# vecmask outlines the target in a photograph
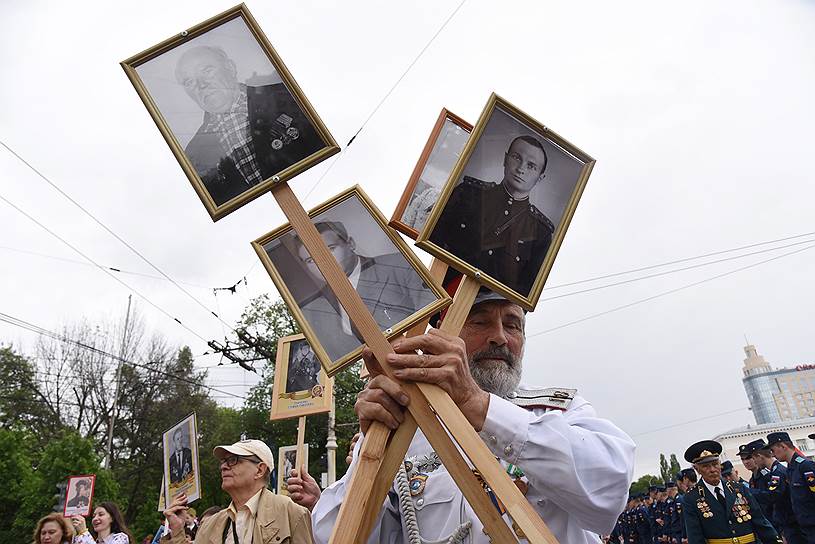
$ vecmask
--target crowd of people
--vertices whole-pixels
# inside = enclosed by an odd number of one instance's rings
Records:
[[[645,493],[629,495],[627,505],[605,542],[631,544],[702,544],[706,542],[764,543],[784,541],[788,544],[815,544],[815,464],[796,448],[787,432],[772,432],[765,439],[758,439],[740,446],[738,454],[745,468],[751,473],[748,482],[741,477],[731,461],[719,462],[722,446],[714,441],[704,441],[690,446],[684,457],[694,467],[683,469],[663,485],[651,485]],[[722,511],[716,507],[721,502]]]
[[[598,417],[590,404],[571,389],[533,387],[522,384],[525,314],[521,306],[483,289],[472,307],[458,337],[433,328],[425,334],[395,341],[388,362],[398,379],[438,384],[447,392],[559,542],[571,544],[598,542],[601,534],[612,543],[724,544],[779,543],[815,543],[815,464],[794,447],[787,433],[780,432],[744,445],[739,452],[745,467],[753,472],[749,482],[742,480],[730,462],[720,463],[721,445],[712,441],[697,442],[684,453],[691,466],[677,474],[674,481],[650,488],[644,495],[627,496],[633,473],[634,442],[610,421]],[[223,510],[216,507],[197,516],[183,495],[175,497],[164,512],[165,524],[142,544],[184,544],[188,542],[250,544],[281,542],[296,544],[328,543],[358,460],[361,440],[352,445],[349,469],[343,477],[323,491],[302,466],[286,475],[289,497],[268,490],[274,465],[272,451],[263,441],[250,439],[215,448],[223,489],[232,500]],[[491,541],[479,519],[423,433],[418,430],[374,523],[368,544],[432,542],[483,544]],[[35,544],[136,544],[115,504],[96,504],[89,528],[81,516],[66,519],[54,513],[39,521],[34,537]],[[371,374],[354,407],[363,433],[375,421],[394,429],[404,420],[409,399],[399,383],[383,373],[373,354],[367,349],[363,354]],[[523,540],[525,535],[491,495],[509,530]]]
[[[597,535],[610,533],[623,507],[633,475],[634,441],[611,422],[598,416],[590,403],[570,388],[543,388],[522,384],[526,314],[521,306],[482,288],[458,336],[432,328],[425,334],[396,340],[387,361],[398,380],[437,384],[449,395],[560,543],[579,544],[600,541]],[[323,491],[303,466],[287,475],[288,496],[273,494],[268,488],[274,464],[271,449],[260,440],[246,440],[215,448],[223,488],[232,501],[217,513],[195,517],[185,496],[175,497],[164,512],[165,522],[151,541],[164,544],[205,543],[239,544],[283,543],[301,544],[328,543],[360,455],[361,439],[352,445],[351,460],[347,474]],[[424,434],[418,430],[390,490],[379,510],[368,543],[438,542],[484,544],[491,541],[480,520]],[[106,504],[96,506],[90,529],[76,517],[67,522],[54,514],[43,519],[36,531],[35,544],[105,544],[136,543],[128,533],[115,506]],[[395,429],[404,419],[409,399],[399,382],[385,375],[373,354],[367,349],[363,354],[371,374],[354,407],[363,434],[374,421]],[[505,535],[525,536],[489,488],[485,487],[506,524]]]

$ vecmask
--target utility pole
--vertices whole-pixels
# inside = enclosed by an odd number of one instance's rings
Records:
[[[113,434],[118,404],[122,369],[125,353],[126,355],[126,345],[130,311],[131,309],[132,295],[128,295],[128,303],[119,358],[116,374],[116,382],[114,398],[108,433],[107,450],[107,454],[105,460],[105,468],[110,468],[112,458],[113,438]]]
[[[336,453],[337,447],[335,427],[335,404],[334,395],[332,395],[332,399],[331,408],[329,412],[328,419],[327,444],[326,443],[327,453],[327,461],[328,467],[327,482],[329,486],[336,481]]]

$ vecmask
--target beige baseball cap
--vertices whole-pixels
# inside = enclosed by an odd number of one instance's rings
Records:
[[[268,466],[269,470],[274,470],[274,465],[273,456],[269,447],[263,441],[252,439],[242,440],[231,445],[224,445],[215,447],[213,453],[215,457],[221,459],[230,455],[249,456],[253,455],[257,457]]]

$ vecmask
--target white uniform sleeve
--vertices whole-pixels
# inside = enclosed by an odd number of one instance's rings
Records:
[[[492,394],[487,416],[480,434],[495,456],[520,468],[532,486],[543,496],[570,514],[583,529],[601,534],[609,534],[624,507],[633,474],[635,444],[626,434],[610,422],[597,417],[594,408],[582,398],[575,397],[567,411],[535,409],[527,410]]]
[[[344,476],[323,491],[311,514],[314,540],[316,544],[327,544],[333,531],[345,493],[357,464],[362,442],[361,438],[355,446],[352,462]],[[401,527],[398,520],[398,512],[391,508],[387,495],[368,540],[368,544],[380,544],[401,542]]]

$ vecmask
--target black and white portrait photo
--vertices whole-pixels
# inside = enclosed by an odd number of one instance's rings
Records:
[[[469,137],[472,125],[447,110],[443,109],[433,129],[390,223],[392,227],[415,239],[423,228],[434,205],[438,200],[443,188]]]
[[[189,445],[189,436],[185,427],[177,427],[172,434],[172,440],[173,450],[170,455],[169,465],[170,471],[170,482],[177,485],[193,472],[192,451]]]
[[[146,93],[157,111],[151,111],[156,121],[178,144],[172,149],[183,154],[182,165],[192,169],[192,180],[210,199],[205,201],[215,220],[263,192],[260,186],[271,187],[272,179],[296,164],[335,144],[319,124],[319,119],[302,106],[308,101],[301,95],[298,101],[296,84],[280,62],[273,62],[276,55],[253,35],[250,26],[254,21],[243,6],[239,6],[213,22],[205,23],[206,28],[182,40],[174,47],[151,58],[125,61],[124,66],[140,93]],[[300,172],[311,165],[301,165]]]
[[[165,494],[170,503],[177,494],[184,493],[191,501],[200,497],[200,480],[197,438],[197,428],[195,414],[192,414],[163,434],[163,455]]]
[[[320,208],[322,212],[310,214],[316,229],[381,329],[391,336],[445,304],[446,294],[438,287],[433,285],[426,270],[397,235],[388,230],[384,219],[356,186]],[[358,355],[363,341],[346,312],[333,294],[308,251],[293,230],[279,230],[255,241],[255,248],[290,307],[315,350],[322,349],[332,363],[330,370]]]
[[[295,393],[303,391],[311,391],[319,382],[319,375],[321,368],[319,361],[307,341],[303,340],[293,342],[290,348],[290,352],[285,393]]]
[[[79,515],[86,516],[90,514],[95,482],[95,475],[70,476],[66,492],[66,500],[63,512],[64,516],[70,516]]]
[[[520,112],[496,97],[491,100],[492,107],[487,116],[483,115],[446,188],[443,196],[446,200],[434,216],[435,221],[420,238],[418,245],[436,255],[450,255],[513,292],[520,298],[527,299],[526,307],[535,305],[528,300],[534,298],[533,287],[551,250],[556,251],[553,242],[560,231],[564,231],[590,170],[587,165],[591,158],[577,156],[578,150],[565,148],[564,141],[555,138],[539,124],[529,122]]]
[[[277,479],[277,494],[289,495],[287,488],[286,480],[291,471],[295,468],[296,463],[297,445],[283,446],[279,448],[278,455],[278,465],[280,472]],[[303,458],[300,464],[307,467],[308,465],[308,454],[309,446],[306,442],[303,446]]]
[[[272,396],[270,420],[291,418],[328,412],[331,408],[333,397],[333,382],[324,369],[317,354],[312,348],[303,333],[284,337],[278,340]]]

